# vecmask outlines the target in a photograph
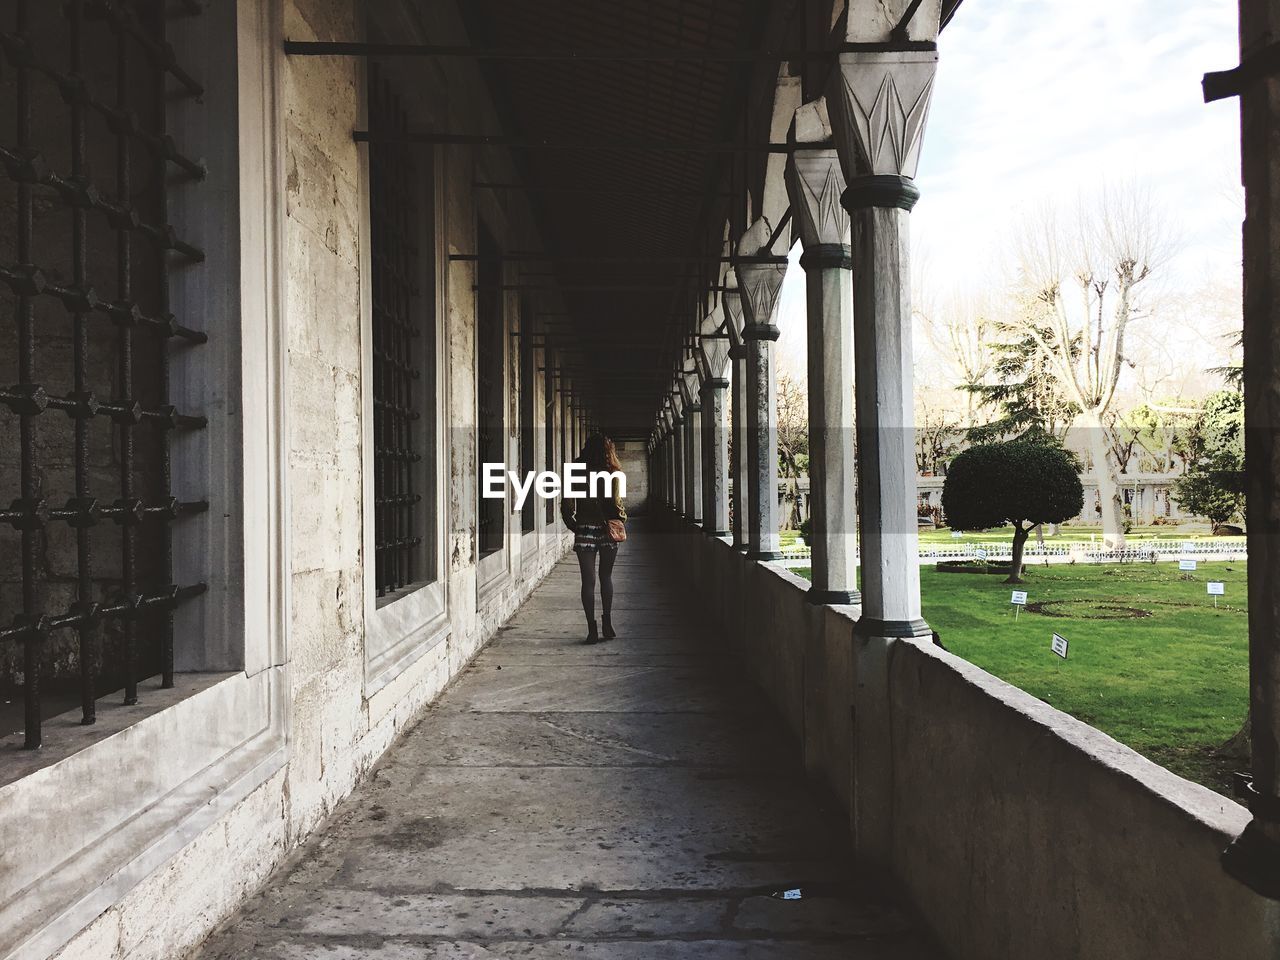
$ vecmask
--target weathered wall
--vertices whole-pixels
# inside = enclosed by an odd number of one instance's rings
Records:
[[[647,512],[649,505],[649,465],[645,445],[639,441],[623,442],[617,443],[619,460],[627,479],[627,494],[626,501],[628,513],[632,515],[639,515]]]
[[[891,654],[888,679],[892,738],[892,855],[895,874],[957,957],[1273,958],[1280,954],[1280,907],[1254,895],[1226,875],[1220,864],[1220,852],[1250,819],[1245,809],[1207,789],[1179,778],[1094,729],[937,648],[900,642]]]
[[[447,635],[398,675],[370,690],[366,674],[365,507],[362,401],[363,165],[351,132],[361,126],[362,64],[357,58],[297,58],[283,59],[285,205],[282,231],[287,372],[288,563],[291,598],[280,717],[287,738],[286,763],[207,829],[189,837],[186,847],[102,913],[56,954],[65,960],[172,960],[183,955],[250,893],[280,859],[318,825],[383,752],[508,618],[569,545],[562,526],[538,520],[537,537],[521,538],[519,514],[508,513],[506,546],[489,581],[478,584],[475,551],[475,301],[470,264],[454,262],[444,272],[443,375],[435,402],[447,408],[447,423],[435,452],[446,492],[443,531]],[[521,200],[475,195],[473,180],[515,178],[503,158],[461,149],[442,152],[444,237],[438,255],[474,252],[477,215],[511,247],[536,247]],[[355,0],[291,0],[285,4],[283,35],[297,40],[363,37],[365,6]],[[480,122],[489,109],[473,65],[460,65],[455,76],[434,76],[435,85],[416,92],[436,104],[441,125]],[[542,456],[542,377],[536,378],[537,456]],[[430,8],[443,37],[451,27],[451,11],[441,4]],[[507,432],[513,451],[518,440],[517,417],[508,415]],[[513,297],[506,304],[509,330],[518,322]]]
[[[1273,960],[1280,955],[1280,906],[1257,897],[1223,873],[1218,854],[1249,819],[1247,810],[1207,789],[1183,780],[1095,730],[936,647],[912,641],[866,641],[854,635],[857,607],[811,607],[804,598],[808,583],[782,570],[759,564],[658,507],[662,531],[680,576],[719,628],[731,655],[754,678],[802,750],[807,771],[847,807],[860,860],[880,865],[957,960],[1034,957],[1038,960],[1160,960],[1226,957]]]

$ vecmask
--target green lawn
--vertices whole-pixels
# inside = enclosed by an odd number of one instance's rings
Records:
[[[998,576],[938,573],[930,567],[921,568],[924,615],[950,651],[1102,730],[1177,773],[1229,794],[1230,772],[1245,765],[1213,756],[1213,749],[1238,731],[1247,710],[1247,646],[1246,563],[1201,563],[1195,573],[1180,574],[1176,563],[1031,566],[1024,584],[1031,607],[1016,616],[1009,602],[1012,588]],[[1049,650],[1054,631],[1070,640],[1070,658],[1063,662]],[[1224,582],[1225,592],[1216,610],[1205,586],[1210,579]],[[1048,603],[1043,613],[1034,607],[1039,601]]]

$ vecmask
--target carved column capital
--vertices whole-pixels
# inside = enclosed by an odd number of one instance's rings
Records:
[[[724,309],[718,304],[715,309],[706,317],[701,325],[698,341],[698,361],[704,380],[723,379],[729,360],[730,339]]]
[[[868,51],[840,53],[827,98],[830,121],[846,181],[852,186],[856,178],[870,176],[915,178],[938,62],[937,50]]]
[[[691,362],[681,375],[680,384],[685,410],[690,413],[700,412],[701,408],[700,400],[701,388],[701,377],[695,365]]]
[[[747,263],[739,262],[734,265],[744,316],[744,337],[746,328],[773,327],[779,295],[786,268],[786,263]],[[774,229],[766,218],[761,217],[745,232],[738,245],[738,255],[744,257],[752,257],[768,252],[768,242]]]
[[[731,287],[724,292],[722,301],[726,316],[726,330],[730,338],[730,357],[734,356],[732,351],[741,347],[743,342],[742,335],[745,324],[744,310],[740,291],[735,287]],[[736,275],[732,275],[732,279],[736,282]]]
[[[844,243],[849,233],[849,217],[841,203],[845,181],[838,154],[831,144],[832,130],[827,113],[825,97],[799,107],[793,119],[790,136],[795,149],[788,157],[785,170],[785,178],[796,230],[806,251],[817,246],[836,246]]]

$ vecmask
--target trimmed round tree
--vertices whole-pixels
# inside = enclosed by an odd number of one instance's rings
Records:
[[[1014,528],[1010,576],[1007,582],[1021,583],[1023,550],[1030,533],[1042,523],[1059,523],[1077,515],[1083,506],[1083,492],[1077,461],[1070,452],[1055,444],[1022,440],[975,445],[957,455],[950,464],[944,484],[942,503],[947,522],[953,529],[976,531],[1011,523]]]

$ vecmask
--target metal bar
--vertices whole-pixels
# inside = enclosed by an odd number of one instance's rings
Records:
[[[119,395],[126,403],[134,394],[133,324],[119,324],[117,336]],[[123,421],[119,423],[120,449],[120,494],[122,504],[134,500],[135,440],[132,422]],[[132,254],[130,233],[126,223],[120,223],[116,235],[117,257],[117,299],[121,302],[132,302]],[[128,598],[138,592],[137,566],[137,530],[135,524],[125,524],[121,539],[121,555],[122,591]],[[128,40],[122,28],[117,26],[115,31],[117,48],[116,71],[116,107],[123,114],[127,114],[129,105],[130,59],[128,53]],[[132,189],[131,153],[128,138],[117,132],[117,196],[120,203],[129,203]],[[129,649],[136,648],[138,624],[134,618],[127,618],[124,623],[124,642]]]
[[[890,35],[892,40],[897,41],[906,41],[910,24],[917,12],[923,0],[911,0],[902,17],[892,30]]]
[[[171,625],[160,638],[161,670],[172,684],[172,608],[178,602],[205,590],[203,583],[174,588],[169,521],[209,509],[205,501],[179,502],[171,497],[170,430],[206,425],[205,417],[181,415],[170,405],[168,340],[204,343],[207,335],[178,324],[168,311],[168,268],[171,251],[198,262],[204,253],[180,240],[166,222],[166,161],[201,178],[205,168],[186,159],[165,131],[140,128],[130,100],[138,79],[152,79],[142,115],[165,113],[174,77],[192,92],[163,37],[166,9],[149,4],[137,9],[121,0],[70,0],[60,8],[65,32],[54,45],[56,65],[33,52],[28,0],[18,0],[14,32],[0,32],[0,48],[12,70],[17,138],[12,149],[0,145],[0,164],[17,191],[10,224],[15,240],[15,263],[0,264],[0,281],[12,291],[17,303],[18,385],[0,388],[0,405],[18,415],[22,495],[0,514],[0,520],[22,531],[23,609],[0,637],[23,642],[25,745],[34,749],[41,743],[40,674],[43,647],[53,630],[75,630],[82,723],[94,723],[101,672],[101,632],[103,619],[122,619],[120,660],[127,701],[136,702],[141,624],[149,641],[158,613]],[[52,507],[38,495],[33,419],[48,410],[64,411],[72,421],[70,466],[73,495],[64,506]],[[59,299],[71,318],[71,388],[63,395],[51,395],[36,379],[35,300],[41,296]],[[66,612],[52,616],[38,609],[36,588],[43,563],[37,550],[56,550],[40,534],[49,521],[64,522],[74,529],[75,599]],[[68,148],[69,170],[64,176],[50,170],[31,140],[37,103],[32,83],[45,79],[67,105]],[[46,188],[56,217],[66,213],[69,260],[42,271],[32,261],[35,189]],[[94,496],[91,458],[94,417],[108,416],[118,439],[116,499],[100,503]],[[93,212],[107,215],[107,237],[114,237],[114,301],[104,301],[93,291],[90,253],[103,249],[89,235]],[[96,524],[105,519],[122,526],[117,599],[103,603],[104,582],[116,580],[94,553]],[[157,338],[158,395],[145,406],[138,399],[138,330]],[[149,239],[158,265],[144,274],[157,288],[135,302],[134,234]],[[147,197],[137,206],[132,161],[135,147],[156,161],[157,174],[143,187]],[[105,190],[90,181],[90,159],[98,151],[114,151],[115,182]],[[140,464],[136,427],[143,422],[156,429],[157,456]],[[109,400],[99,400],[92,386],[97,370],[108,364],[116,369]],[[157,555],[164,568],[153,587],[141,582],[140,558]],[[102,97],[91,84],[106,72],[93,69],[100,55],[113,72],[103,77],[114,92]],[[138,539],[141,524],[151,525],[159,550],[142,552]],[[145,470],[153,500],[136,496],[138,474]],[[161,215],[160,225],[144,222],[139,213],[153,203]],[[113,321],[115,334],[96,333],[92,324],[100,317]],[[46,312],[53,337],[65,335],[56,311]],[[149,72],[135,74],[136,51],[144,53]],[[55,444],[57,431],[49,421],[43,440]],[[105,20],[111,39],[90,20]],[[155,315],[142,311],[144,298]]]
[[[1248,84],[1274,75],[1280,71],[1280,42],[1275,42],[1259,49],[1243,59],[1240,65],[1228,70],[1205,73],[1202,80],[1203,100],[1207,103],[1240,95]]]
[[[404,44],[337,41],[299,41],[286,39],[283,45],[286,55],[304,56],[406,57],[457,58],[481,61],[491,60],[547,62],[613,62],[768,63],[784,61],[828,60],[842,52],[934,49],[928,41],[911,41],[907,43],[850,43],[819,50],[739,50],[708,48],[613,48],[607,47],[543,49],[421,44]]]
[[[41,746],[40,669],[41,637],[33,631],[23,637],[24,703],[24,749],[37,749]],[[26,391],[35,391],[34,313],[31,295],[23,293],[18,296],[17,308],[19,385]],[[22,565],[22,621],[24,625],[37,623],[35,578],[38,525],[32,522],[23,527],[21,535]],[[24,503],[34,508],[38,500],[35,464],[34,417],[38,412],[28,407],[20,412],[21,495]],[[27,264],[32,260],[32,191],[29,183],[20,180],[17,184],[17,256],[20,263]],[[29,152],[32,114],[29,70],[20,64],[16,69],[16,136],[20,151]],[[18,0],[16,11],[16,31],[21,36],[25,36],[28,19],[28,0]]]
[[[284,53],[297,56],[416,57],[486,60],[552,62],[702,62],[747,63],[830,57],[833,52],[770,51],[682,48],[612,48],[608,47],[543,49],[525,48],[479,47],[459,45],[374,43],[337,41],[299,41],[285,39]]]
[[[96,620],[87,617],[77,628],[82,724],[93,724],[94,718]],[[76,589],[78,611],[87,612],[94,609],[90,522],[75,524],[77,564]],[[74,414],[74,485],[76,501],[84,505],[92,499],[89,484],[89,416],[78,409]],[[88,370],[89,357],[88,320],[84,311],[77,310],[73,316],[73,367],[74,395],[77,400],[89,397]],[[71,177],[78,181],[86,177],[88,157],[86,110],[83,97],[73,97],[71,104]],[[72,237],[72,271],[75,285],[81,289],[88,288],[88,245],[86,212],[84,206],[74,205],[71,209]],[[84,16],[84,0],[71,0],[65,11],[69,21],[69,72],[74,76],[82,75]]]
[[[704,141],[671,141],[638,139],[590,140],[569,140],[516,138],[501,134],[475,134],[443,133],[431,131],[410,131],[381,137],[368,130],[355,130],[352,135],[355,142],[382,143],[405,143],[486,146],[498,146],[516,149],[599,150],[628,150],[664,152],[755,153],[786,154],[796,148],[786,143],[731,143]]]
[[[161,611],[159,629],[159,650],[163,689],[174,687],[174,618],[172,607]],[[164,60],[153,59],[152,90],[156,98],[155,107],[160,118],[160,131],[163,136],[167,129],[167,114],[166,67]],[[155,251],[161,316],[170,315],[170,263],[168,246],[163,246]],[[160,449],[160,483],[164,498],[170,497],[172,488],[172,448],[170,431],[161,431],[159,439]],[[174,582],[172,531],[167,526],[161,543],[160,574],[165,590]],[[162,406],[170,404],[172,374],[170,352],[165,344],[160,349],[160,392]],[[168,223],[168,185],[161,184],[157,197],[159,215],[162,222]],[[131,670],[126,680],[126,703],[137,701],[136,664],[131,664]],[[161,15],[157,20],[160,42],[164,44],[165,20]],[[147,50],[147,40],[140,39],[143,48]],[[136,658],[136,644],[131,647]]]
[[[202,163],[180,153],[172,139],[147,131],[138,125],[135,117],[117,104],[109,104],[97,96],[73,74],[61,71],[52,65],[36,58],[25,38],[13,34],[0,32],[0,52],[4,53],[11,65],[16,65],[20,61],[42,74],[62,90],[75,90],[80,102],[103,118],[112,132],[119,136],[131,137],[144,146],[154,156],[174,164],[194,179],[203,179],[207,171]],[[121,43],[125,42],[119,20],[113,20],[112,25]]]
[[[135,597],[125,597],[112,603],[102,605],[89,612],[74,609],[62,614],[44,617],[36,624],[18,623],[6,628],[0,628],[0,642],[28,639],[33,636],[44,636],[60,629],[76,629],[90,620],[96,621],[134,618],[153,610],[172,610],[177,603],[201,595],[208,590],[207,584],[202,582],[181,587],[174,586],[160,592],[146,594]]]
[[[596,188],[584,187],[556,187],[534,186],[516,183],[484,182],[473,182],[473,188],[500,191],[512,191],[543,194],[561,194],[591,196],[612,196],[649,198],[657,196],[666,197],[704,197],[701,191],[690,189],[667,189],[629,190],[605,187]],[[729,193],[713,192],[713,196],[727,198]]]
[[[402,143],[393,149],[370,152],[371,238],[373,313],[375,476],[375,580],[378,596],[384,596],[417,581],[423,537],[417,512],[422,496],[418,490],[418,426],[421,416],[415,385],[423,378],[418,361],[422,331],[418,313],[421,295],[416,282],[418,216],[415,199],[418,180],[410,151]],[[375,63],[370,70],[369,122],[377,131],[402,132],[407,126],[407,116],[397,92]]]
[[[738,263],[772,264],[789,262],[787,255],[760,255],[746,256],[722,255],[694,256],[604,255],[566,255],[507,252],[502,255],[503,261],[520,262],[583,264],[657,265],[674,265]],[[449,255],[449,261],[474,262],[480,258],[476,253],[455,253]]]

